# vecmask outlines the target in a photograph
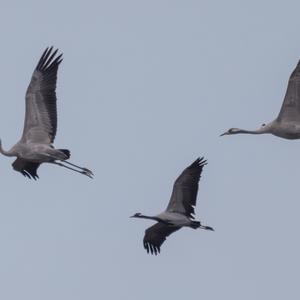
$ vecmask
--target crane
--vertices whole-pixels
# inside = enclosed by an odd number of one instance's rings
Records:
[[[186,168],[176,180],[174,184],[173,189],[169,203],[165,211],[155,216],[147,216],[140,213],[133,214],[132,218],[140,218],[153,220],[157,222],[156,224],[146,229],[143,241],[144,247],[148,253],[157,255],[160,251],[161,246],[168,236],[183,227],[189,227],[195,229],[199,228],[214,231],[213,227],[202,225],[200,221],[195,221],[193,216],[195,212],[194,207],[196,204],[198,189],[198,185],[201,175],[203,167],[207,164],[203,157],[201,158],[197,158],[191,165]]]
[[[255,130],[247,130],[236,128],[231,128],[220,136],[238,134],[242,133],[247,134],[272,134],[279,137],[287,139],[300,139],[300,60],[296,67],[290,76],[287,89],[283,103],[279,114],[276,119],[271,122],[267,124],[263,124],[259,129]]]
[[[18,157],[12,164],[14,170],[18,171],[26,177],[35,179],[39,178],[37,170],[41,164],[46,162],[60,166],[85,175],[92,178],[93,174],[89,169],[78,166],[68,161],[71,152],[67,149],[55,149],[53,145],[57,129],[56,86],[58,68],[62,60],[62,54],[56,56],[58,49],[53,52],[53,47],[47,47],[43,53],[34,71],[26,93],[26,108],[24,125],[22,137],[9,151],[5,151],[0,140],[0,153],[9,157]]]

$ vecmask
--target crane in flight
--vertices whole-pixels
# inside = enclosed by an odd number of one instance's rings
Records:
[[[85,175],[92,178],[93,174],[89,169],[78,166],[68,161],[70,157],[70,151],[66,149],[55,149],[53,145],[57,129],[56,86],[58,68],[62,60],[62,54],[56,56],[58,49],[53,52],[53,46],[45,50],[40,59],[34,71],[26,93],[26,107],[24,127],[22,137],[9,151],[5,151],[0,140],[0,153],[6,156],[18,158],[12,164],[14,170],[18,171],[26,177],[35,179],[39,178],[37,171],[39,165],[46,162],[57,165]]]
[[[300,60],[292,73],[289,79],[287,89],[283,103],[279,114],[276,119],[271,122],[267,124],[263,124],[259,129],[255,130],[247,130],[236,128],[231,128],[220,136],[238,134],[242,133],[247,134],[272,134],[279,137],[287,139],[300,139]]]
[[[198,189],[198,185],[204,165],[206,165],[206,160],[203,158],[197,158],[191,165],[186,168],[176,180],[174,184],[172,194],[167,209],[163,212],[155,216],[148,216],[137,213],[130,217],[135,218],[151,219],[158,222],[156,224],[146,229],[143,241],[144,247],[148,253],[157,255],[160,251],[161,246],[168,236],[183,227],[189,227],[195,229],[199,228],[214,231],[212,227],[202,225],[199,221],[194,221],[194,207],[196,203]]]

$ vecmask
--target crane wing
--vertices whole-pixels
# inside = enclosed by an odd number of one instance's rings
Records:
[[[26,177],[35,179],[35,180],[40,177],[37,174],[37,170],[40,165],[40,163],[38,163],[30,162],[20,158],[17,158],[12,164],[14,170],[15,170],[21,173]]]
[[[170,201],[166,210],[170,212],[174,212],[183,214],[192,219],[194,219],[193,215],[194,213],[194,207],[196,203],[198,189],[198,185],[200,178],[202,172],[203,166],[207,164],[203,157],[201,158],[197,158],[191,165],[186,168],[176,180],[174,184],[172,193]]]
[[[281,109],[277,118],[278,121],[287,121],[285,122],[292,121],[300,121],[300,60],[292,73],[289,79],[287,90],[285,96]]]
[[[57,126],[56,92],[55,91],[56,88],[57,74],[58,67],[62,60],[62,54],[54,58],[58,50],[52,51],[53,47],[46,49],[42,55],[34,71],[26,93],[26,109],[24,127],[22,138],[22,142],[46,143],[48,144],[53,143],[56,134]]]
[[[155,254],[156,255],[160,252],[160,248],[163,243],[169,235],[176,231],[180,229],[181,227],[163,224],[164,223],[157,223],[147,229],[146,228],[145,235],[143,241],[144,247],[147,251],[147,253]]]

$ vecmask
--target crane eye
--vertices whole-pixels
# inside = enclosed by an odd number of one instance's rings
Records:
[[[262,126],[265,126],[267,124],[263,123]]]

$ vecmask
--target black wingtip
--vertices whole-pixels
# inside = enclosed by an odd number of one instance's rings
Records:
[[[204,157],[199,157],[189,166],[192,167],[203,167],[203,166],[208,164]]]
[[[31,179],[31,177],[27,172],[23,171],[21,171],[21,173],[23,176],[28,178]]]
[[[160,252],[160,247],[152,244],[148,242],[144,242],[144,247],[146,250],[148,254],[154,255],[158,255]]]
[[[24,177],[28,177],[27,178],[36,180],[40,178],[39,177],[37,174],[33,174],[29,172],[26,170],[22,170],[21,173]]]
[[[63,60],[62,56],[63,54],[62,53],[55,58],[56,55],[59,50],[59,49],[54,50],[54,53],[53,51],[54,47],[52,45],[51,47],[47,47],[43,53],[37,65],[36,70],[43,71],[44,71],[54,66],[58,67],[58,66],[62,61]]]

